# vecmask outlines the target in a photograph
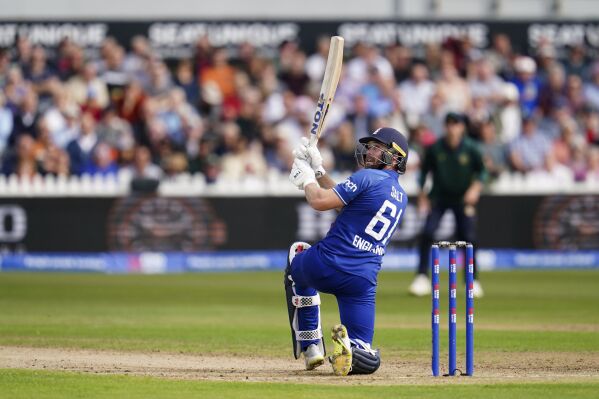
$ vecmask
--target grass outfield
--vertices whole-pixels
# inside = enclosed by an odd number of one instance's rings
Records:
[[[259,356],[272,358],[299,368],[301,364],[292,361],[281,273],[257,272],[146,276],[142,275],[113,276],[89,274],[0,273],[0,347],[70,348],[130,352],[159,352],[223,356]],[[313,389],[331,389],[329,397],[341,397],[394,396],[399,390],[407,396],[430,397],[449,396],[480,397],[483,388],[486,397],[515,396],[542,397],[593,397],[599,387],[599,378],[592,359],[599,359],[599,273],[595,271],[515,271],[511,272],[487,272],[482,275],[486,296],[475,303],[475,337],[476,376],[465,384],[450,383],[439,391],[437,379],[425,378],[417,385],[394,386],[402,380],[391,381],[392,387],[376,386],[343,388],[326,386],[330,381],[320,376],[317,384],[297,386],[303,396],[313,396]],[[148,397],[147,392],[178,394],[183,397],[206,390],[216,390],[219,397],[258,397],[280,396],[289,390],[290,384],[167,380],[158,378],[77,374],[28,370],[0,370],[0,385],[14,390],[8,397],[77,397],[77,390],[92,392],[85,397],[98,397],[104,392],[120,393],[125,386],[129,397]],[[410,362],[410,372],[427,376],[430,364],[430,299],[408,297],[406,292],[412,273],[384,272],[380,277],[377,307],[375,346],[380,347],[384,359],[397,364],[397,373],[402,375],[402,361]],[[547,371],[564,369],[582,373],[586,379],[562,379],[554,383],[549,372],[536,379],[530,372],[514,383],[483,378],[485,369],[500,364],[507,374],[513,369],[526,371],[526,359],[547,359]],[[339,321],[333,296],[323,295],[322,318],[325,329]],[[464,346],[462,321],[458,326],[458,355],[461,362]],[[463,320],[463,285],[458,288],[458,316]],[[442,327],[446,326],[446,290],[442,290]],[[442,351],[446,342],[446,331],[442,330]],[[46,383],[31,384],[33,380]]]

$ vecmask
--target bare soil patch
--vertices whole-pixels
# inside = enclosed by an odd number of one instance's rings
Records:
[[[102,374],[124,374],[189,380],[276,382],[335,384],[376,384],[383,385],[457,383],[538,382],[599,381],[599,353],[557,353],[543,352],[513,353],[487,352],[477,355],[475,366],[475,376],[471,378],[434,378],[430,376],[430,361],[428,356],[410,357],[409,361],[398,358],[383,358],[382,365],[375,375],[366,376],[334,377],[328,363],[311,372],[303,370],[303,362],[280,358],[253,356],[223,356],[150,352],[123,352],[75,349],[0,346],[0,368],[7,368],[79,372]]]

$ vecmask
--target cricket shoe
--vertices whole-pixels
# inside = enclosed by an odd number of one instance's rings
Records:
[[[305,360],[306,370],[312,370],[324,364],[324,359],[325,361],[324,355],[320,350],[317,344],[310,344],[303,353]]]
[[[414,296],[420,297],[430,295],[432,290],[431,286],[431,282],[426,274],[417,274],[409,288],[409,293]]]
[[[346,327],[341,324],[339,324],[332,327],[331,334],[334,346],[333,354],[328,358],[331,364],[335,375],[342,376],[348,375],[352,367],[352,350]]]
[[[484,295],[484,291],[481,284],[478,280],[474,280],[473,283],[472,289],[474,298],[482,298]]]

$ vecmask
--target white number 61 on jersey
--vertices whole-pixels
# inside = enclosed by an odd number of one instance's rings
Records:
[[[403,208],[397,213],[397,206],[388,200],[385,200],[375,216],[371,220],[365,229],[365,233],[380,241],[384,237],[388,230],[389,232],[381,244],[386,245],[400,218],[403,211]],[[383,215],[388,209],[390,210],[390,216],[395,219],[392,228],[389,230],[392,221]],[[378,232],[374,230],[374,229],[380,221],[382,225]]]

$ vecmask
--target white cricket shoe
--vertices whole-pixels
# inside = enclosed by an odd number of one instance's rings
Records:
[[[482,298],[484,295],[484,291],[481,284],[478,280],[474,280],[473,283],[473,294],[474,298]]]
[[[431,286],[431,282],[427,275],[423,274],[418,274],[414,279],[409,288],[409,294],[419,297],[430,295],[432,290]]]
[[[324,359],[325,361],[324,355],[316,344],[310,344],[303,353],[305,360],[306,370],[312,370],[324,364]]]
[[[348,336],[346,327],[341,324],[339,324],[332,327],[331,334],[334,346],[333,355],[328,358],[332,366],[335,375],[342,376],[348,375],[352,367],[352,353],[351,344]]]

